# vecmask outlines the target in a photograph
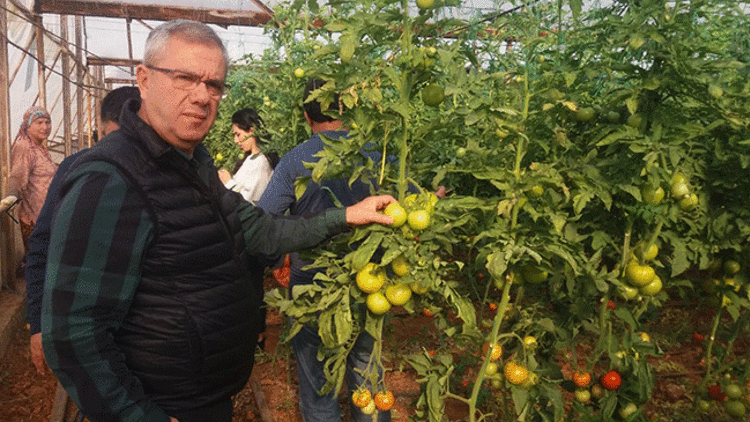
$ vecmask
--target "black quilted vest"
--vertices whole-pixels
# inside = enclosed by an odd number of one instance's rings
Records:
[[[142,383],[146,394],[169,414],[171,410],[197,408],[231,396],[243,388],[251,372],[258,334],[263,330],[262,287],[263,266],[245,253],[240,223],[236,212],[241,196],[224,188],[214,171],[210,187],[201,181],[195,169],[136,115],[138,102],[130,102],[121,117],[121,129],[106,137],[75,164],[95,160],[113,163],[141,193],[145,209],[155,223],[155,236],[143,256],[140,283],[124,322],[114,334],[115,342],[123,352],[128,366]]]

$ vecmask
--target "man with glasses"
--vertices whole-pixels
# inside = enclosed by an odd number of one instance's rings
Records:
[[[64,181],[52,229],[42,312],[42,339],[46,361],[89,421],[129,421],[230,422],[232,418],[232,396],[244,387],[252,368],[256,342],[264,324],[262,280],[264,266],[285,253],[314,246],[350,224],[391,223],[392,219],[376,212],[395,199],[389,196],[371,197],[345,209],[332,209],[311,217],[280,217],[269,215],[242,200],[241,196],[224,188],[202,141],[213,123],[223,91],[228,59],[221,41],[208,26],[192,21],[171,21],[153,30],[147,39],[144,58],[136,73],[142,101],[128,101],[120,117],[121,129],[106,137],[76,162]]]

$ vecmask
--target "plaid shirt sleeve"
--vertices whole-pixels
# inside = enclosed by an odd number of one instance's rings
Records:
[[[247,202],[243,202],[238,211],[247,250],[251,254],[265,259],[269,262],[273,262],[284,254],[314,247],[331,236],[345,231],[347,227],[346,218],[346,210],[342,208],[331,208],[319,213],[308,216],[282,216],[269,214]]]
[[[123,355],[114,342],[113,334],[119,327],[127,313],[140,279],[140,268],[143,252],[152,238],[153,224],[144,207],[143,200],[113,165],[102,162],[89,162],[71,171],[62,186],[60,203],[52,226],[42,310],[42,335],[44,351],[48,364],[84,415],[92,420],[143,421],[168,422],[170,418],[145,395],[142,385],[125,364]]]

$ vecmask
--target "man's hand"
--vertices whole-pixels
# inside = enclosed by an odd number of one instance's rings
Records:
[[[223,169],[219,169],[218,171],[218,175],[222,183],[225,184],[231,179],[231,175],[227,170]]]
[[[10,195],[0,200],[0,212],[3,212],[10,208],[18,199],[15,195]]]
[[[382,195],[368,197],[356,204],[346,208],[346,220],[349,225],[362,225],[370,223],[377,223],[387,225],[393,223],[393,218],[384,214],[378,213],[378,210],[384,209],[389,204],[397,201],[390,195]]]
[[[179,422],[178,419],[174,418],[175,417],[170,417],[170,422]]]
[[[41,333],[36,333],[30,336],[30,347],[31,359],[33,364],[37,370],[38,374],[44,375],[47,371],[48,366],[47,366],[42,347],[42,337]]]

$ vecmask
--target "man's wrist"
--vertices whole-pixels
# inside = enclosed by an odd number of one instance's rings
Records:
[[[346,208],[331,208],[325,211],[324,222],[326,230],[330,233],[337,233],[343,231],[347,228]]]

